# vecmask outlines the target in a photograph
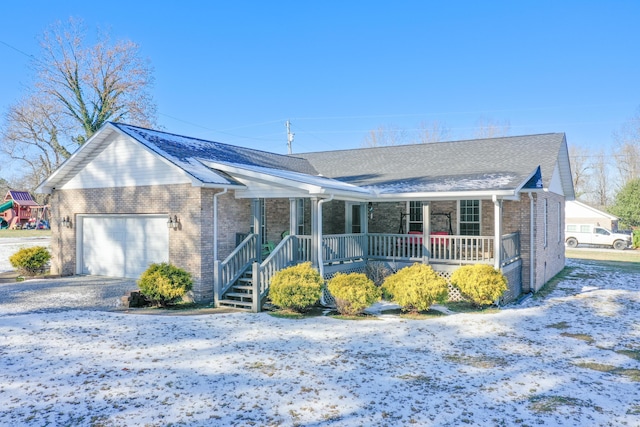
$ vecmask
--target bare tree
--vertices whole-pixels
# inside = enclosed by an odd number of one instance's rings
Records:
[[[579,198],[588,192],[588,183],[590,176],[589,174],[591,167],[589,160],[591,156],[590,152],[587,148],[571,145],[569,148],[570,165],[573,178],[574,189],[576,198]]]
[[[132,124],[152,127],[155,122],[155,105],[148,91],[153,81],[151,69],[147,61],[140,58],[138,46],[130,41],[110,42],[108,35],[100,33],[95,44],[91,46],[86,45],[84,27],[81,21],[71,19],[66,23],[57,22],[45,32],[41,40],[41,55],[34,60],[33,65],[37,75],[33,91],[11,106],[0,129],[3,150],[11,159],[19,161],[26,166],[24,183],[31,182],[34,187],[52,172],[98,129],[109,121],[126,121]]]
[[[428,143],[444,141],[448,140],[450,137],[450,129],[443,124],[437,121],[434,121],[430,124],[423,122],[420,123],[417,137],[417,143]]]
[[[504,137],[510,135],[510,122],[506,120],[502,122],[488,118],[483,117],[478,120],[476,124],[476,128],[474,134],[474,138],[479,139],[489,138]]]
[[[636,115],[623,124],[618,132],[614,132],[615,152],[616,162],[618,169],[618,173],[620,181],[620,187],[622,187],[627,183],[640,177],[640,109]]]
[[[57,105],[49,103],[46,97],[32,96],[11,106],[5,118],[7,125],[2,130],[3,150],[12,160],[20,160],[28,166],[31,174],[35,174],[41,181],[53,172],[57,166],[70,156],[68,145],[73,145],[67,141],[67,146],[60,140],[70,129],[64,126],[69,122],[62,119],[62,115]]]
[[[610,179],[608,157],[602,149],[595,157],[592,166],[593,171],[592,180],[594,186],[593,191],[593,203],[600,209],[606,210],[612,197],[612,191]]]
[[[152,126],[155,120],[155,105],[148,90],[153,81],[152,71],[148,62],[140,57],[138,45],[131,41],[119,41],[112,44],[107,34],[99,33],[96,45],[87,46],[85,40],[85,30],[82,21],[71,19],[66,23],[57,22],[45,32],[41,42],[42,56],[33,63],[38,76],[36,86],[40,93],[62,107],[61,111],[77,126],[79,131],[75,138],[76,142],[82,143],[108,121],[124,121],[144,126]]]
[[[383,146],[388,146],[399,145],[407,143],[407,132],[404,130],[395,126],[380,126],[376,129],[369,132],[362,142],[362,146],[369,148]]]

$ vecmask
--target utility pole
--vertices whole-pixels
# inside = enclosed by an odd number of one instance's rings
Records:
[[[288,154],[292,154],[292,143],[294,139],[295,134],[291,133],[290,126],[290,122],[288,119],[285,124],[285,126],[287,130],[287,140],[288,150]]]

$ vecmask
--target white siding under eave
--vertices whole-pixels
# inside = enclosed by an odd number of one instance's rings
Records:
[[[562,186],[560,172],[557,162],[554,168],[553,174],[549,184],[549,191],[560,195],[565,195]]]
[[[60,188],[65,189],[74,189],[120,187],[152,185],[161,185],[191,183],[190,177],[176,166],[172,166],[142,147],[136,142],[124,136],[118,136],[99,154],[93,159],[72,178]]]

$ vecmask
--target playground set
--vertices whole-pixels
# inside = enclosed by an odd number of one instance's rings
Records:
[[[36,202],[28,191],[21,191],[9,190],[6,195],[2,204],[0,204],[0,229],[49,229],[48,215],[49,217],[48,207],[44,205],[40,205]]]

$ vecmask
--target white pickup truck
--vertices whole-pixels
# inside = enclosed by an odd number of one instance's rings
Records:
[[[580,244],[610,246],[617,250],[621,250],[625,249],[631,245],[631,236],[626,234],[615,233],[603,227],[584,224],[566,224],[565,241],[567,246],[573,248]]]

